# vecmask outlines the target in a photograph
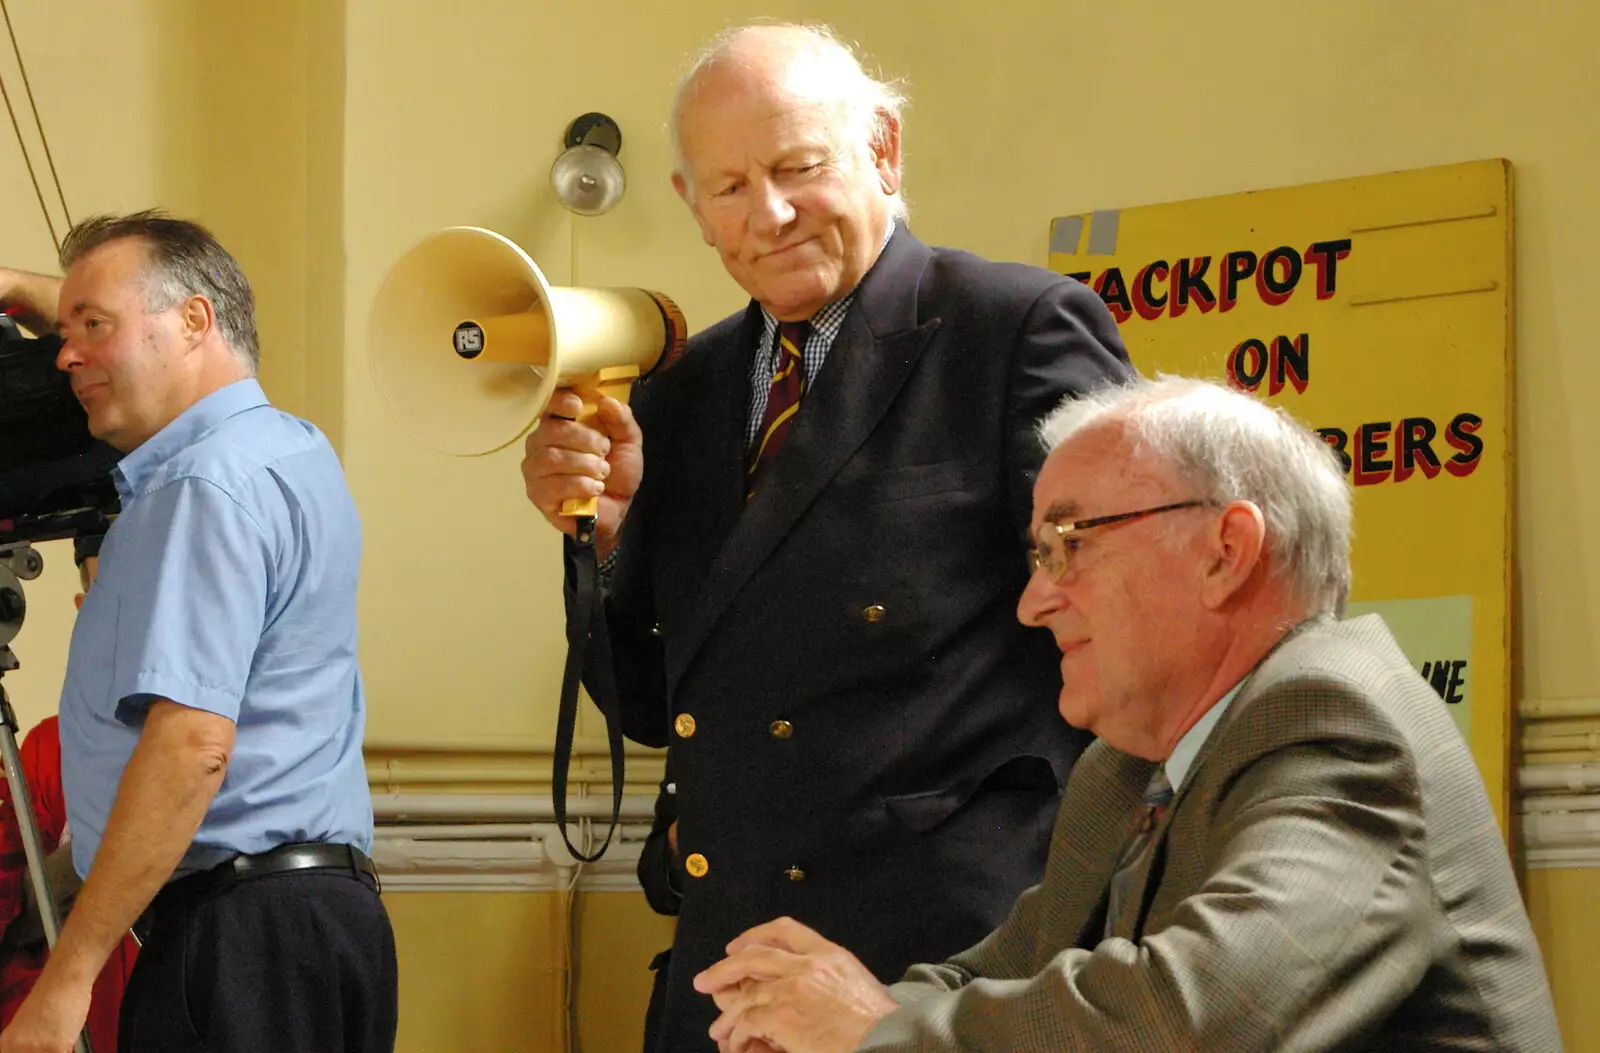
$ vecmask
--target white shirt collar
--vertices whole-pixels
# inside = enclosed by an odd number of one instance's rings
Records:
[[[1175,791],[1181,789],[1194,761],[1211,733],[1243,686],[1244,680],[1237,683],[1202,716],[1180,739],[1173,749],[1164,766],[1168,781]]]

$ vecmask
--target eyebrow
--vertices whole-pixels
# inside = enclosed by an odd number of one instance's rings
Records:
[[[1044,522],[1058,523],[1064,520],[1070,521],[1078,517],[1078,507],[1075,502],[1069,501],[1053,503],[1042,516]]]
[[[68,313],[69,317],[77,316],[89,309],[91,305],[88,301],[79,301],[73,305]],[[67,323],[63,320],[57,319],[55,326],[58,335]]]

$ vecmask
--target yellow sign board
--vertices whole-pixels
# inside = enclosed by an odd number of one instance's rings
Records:
[[[1471,747],[1504,830],[1509,807],[1510,691],[1512,228],[1510,163],[1493,160],[1228,196],[1061,217],[1051,223],[1050,267],[1090,284],[1116,316],[1135,365],[1144,372],[1217,377],[1283,407],[1318,430],[1340,454],[1354,487],[1356,512],[1352,613],[1382,612],[1409,657],[1450,708]]]

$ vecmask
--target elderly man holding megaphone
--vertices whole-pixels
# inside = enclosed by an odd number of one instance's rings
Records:
[[[787,914],[850,946],[880,978],[968,946],[993,928],[1042,868],[1062,782],[1085,742],[1057,717],[1058,659],[1049,634],[1017,624],[1013,606],[1027,579],[1024,544],[1033,478],[1045,453],[1034,426],[1066,396],[1129,377],[1128,359],[1111,316],[1090,289],[1057,274],[924,245],[909,232],[901,192],[900,98],[825,30],[765,25],[732,31],[715,40],[681,83],[671,122],[680,160],[672,181],[731,276],[752,296],[750,306],[692,338],[678,363],[580,423],[580,396],[557,391],[527,443],[523,469],[529,498],[557,528],[575,530],[563,502],[597,498],[594,545],[610,571],[606,606],[625,727],[644,743],[669,746],[676,791],[671,874],[681,900],[659,1050],[712,1049],[707,1032],[717,1010],[691,983],[744,928]]]

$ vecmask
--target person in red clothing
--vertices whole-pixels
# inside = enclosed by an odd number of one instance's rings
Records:
[[[10,804],[9,786],[0,778],[0,931],[0,1028],[8,1025],[44,967],[47,950],[37,909],[32,896],[20,827]],[[70,862],[65,803],[62,789],[58,719],[51,715],[27,733],[19,749],[44,852],[55,861],[46,867],[59,902],[65,891],[75,890],[78,882]],[[138,951],[131,934],[111,956],[95,983],[87,1025],[95,1053],[113,1053],[117,1048],[118,1021],[122,992]],[[80,537],[75,543],[75,556],[84,590],[89,588],[95,576],[100,536]]]

